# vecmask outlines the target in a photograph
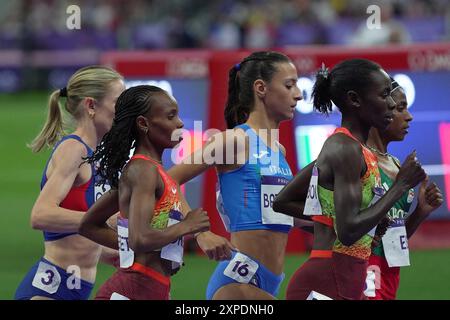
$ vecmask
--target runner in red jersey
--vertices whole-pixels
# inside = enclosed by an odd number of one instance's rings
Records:
[[[200,208],[183,215],[184,210],[179,186],[164,170],[161,163],[163,149],[175,147],[180,141],[183,124],[178,115],[178,107],[175,101],[163,90],[157,87],[144,85],[127,89],[119,98],[116,105],[116,112],[112,128],[104,137],[99,147],[88,162],[99,161],[100,185],[108,181],[114,189],[118,189],[118,203],[120,211],[117,232],[106,229],[94,239],[101,243],[116,242],[120,253],[120,268],[99,290],[96,299],[129,299],[133,300],[152,299],[164,300],[169,299],[170,287],[170,276],[178,271],[183,261],[183,235],[209,230],[209,221],[206,213]],[[134,155],[127,164],[130,151],[135,146]],[[83,223],[89,224],[89,219],[85,219]],[[80,230],[83,233],[83,224]]]

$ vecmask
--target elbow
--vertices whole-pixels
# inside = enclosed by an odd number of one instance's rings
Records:
[[[343,245],[348,247],[353,245],[356,241],[350,236],[343,234],[345,235],[339,235],[338,233],[338,238],[339,240]]]
[[[284,198],[282,196],[281,198],[279,194],[275,199],[272,204],[272,209],[277,212],[286,214],[286,208],[287,203],[290,203]]]
[[[339,228],[337,225],[337,237],[340,242],[345,246],[351,246],[358,240],[349,229],[350,228],[343,227]]]
[[[273,203],[272,209],[276,212],[282,212],[282,204],[280,200],[276,199],[275,200]]]
[[[78,234],[79,234],[87,238],[89,238],[89,229],[90,229],[88,224],[83,219],[78,228]]]
[[[32,213],[31,211],[30,224],[32,229],[37,230],[44,230],[45,225],[44,224],[43,220],[41,217],[40,211],[37,209],[33,208]]]

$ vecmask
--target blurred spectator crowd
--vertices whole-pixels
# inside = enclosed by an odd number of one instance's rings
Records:
[[[47,50],[92,48],[101,50],[128,49],[210,48],[214,49],[263,48],[293,45],[324,44],[371,45],[391,43],[450,41],[450,0],[253,0],[107,0],[1,0],[0,5],[0,49]],[[70,4],[77,4],[81,10],[81,30],[70,30],[65,26],[69,15],[66,10]],[[365,11],[373,3],[381,8],[381,29],[368,29],[366,22],[370,14]]]

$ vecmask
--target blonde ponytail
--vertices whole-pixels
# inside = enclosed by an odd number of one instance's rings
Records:
[[[37,152],[41,151],[45,147],[52,147],[64,134],[64,130],[63,117],[59,101],[60,95],[60,90],[55,90],[50,96],[48,106],[48,112],[46,121],[41,131],[28,146],[33,152]]]

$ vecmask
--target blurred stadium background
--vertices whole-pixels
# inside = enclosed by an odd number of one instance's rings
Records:
[[[173,93],[179,103],[185,127],[199,137],[208,128],[223,128],[222,112],[225,99],[227,69],[253,50],[273,48],[286,52],[292,57],[299,71],[299,85],[308,99],[315,70],[323,62],[330,66],[347,57],[361,56],[375,60],[400,79],[408,89],[414,121],[405,144],[392,146],[392,152],[402,158],[415,147],[428,172],[444,192],[445,202],[419,230],[410,243],[412,250],[412,266],[403,270],[399,299],[450,299],[450,192],[450,2],[446,0],[396,0],[374,1],[338,0],[264,0],[242,1],[225,0],[103,1],[1,0],[0,5],[0,143],[2,151],[0,177],[1,186],[0,201],[4,208],[1,216],[0,299],[11,299],[18,284],[33,263],[43,254],[42,234],[29,228],[29,213],[38,193],[42,171],[49,153],[33,154],[25,146],[39,130],[45,118],[47,97],[50,90],[64,86],[69,76],[79,67],[101,63],[115,67],[125,76],[128,86],[143,82],[156,84]],[[291,166],[298,169],[315,157],[323,139],[338,124],[339,116],[335,114],[326,119],[313,114],[307,102],[298,106],[296,119],[282,128],[282,142],[288,147]],[[203,299],[207,281],[216,264],[200,254],[192,242],[187,241],[186,267],[172,279],[172,299]],[[194,180],[184,189],[193,207],[202,206],[210,212],[214,232],[225,233],[216,214],[213,193],[215,180],[214,173],[210,172]],[[286,279],[278,297],[283,299],[287,281],[296,269],[306,258],[311,242],[311,236],[296,231],[291,235],[286,264]],[[70,14],[65,11],[73,3],[81,8],[81,30],[69,30],[65,24]],[[367,29],[367,7],[373,4],[380,6],[382,29]],[[113,273],[112,268],[100,264],[97,287]],[[193,121],[203,120],[202,131],[197,131]],[[170,157],[167,153],[164,160],[170,167]]]

